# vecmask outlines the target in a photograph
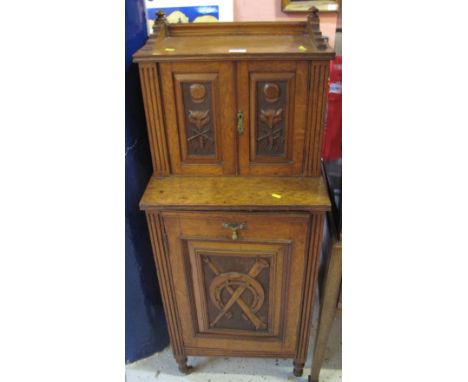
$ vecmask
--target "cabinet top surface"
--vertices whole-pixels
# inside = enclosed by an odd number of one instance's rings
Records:
[[[181,177],[171,176],[173,177],[160,178],[152,177],[140,202],[140,209],[164,208],[182,209],[186,208],[243,210],[247,208],[292,210],[301,209],[330,210],[330,203],[324,180],[320,177],[313,177],[307,178],[295,177]]]
[[[234,22],[230,23],[167,24],[161,23],[162,27],[155,31],[145,46],[134,55],[134,61],[156,61],[192,59],[223,59],[228,60],[251,59],[320,59],[327,60],[334,57],[334,52],[325,42],[316,39],[320,31],[314,31],[312,26],[308,27],[308,22]]]

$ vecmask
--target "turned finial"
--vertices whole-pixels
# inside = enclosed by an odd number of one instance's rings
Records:
[[[158,10],[160,11],[157,11],[153,26],[153,34],[158,37],[163,37],[167,36],[167,28],[168,22],[164,11],[162,10]]]
[[[319,10],[314,6],[313,6],[308,10],[309,12],[307,19],[307,23],[309,24],[309,26],[315,25],[319,25],[319,14],[318,16]]]
[[[156,14],[155,22],[166,21],[166,19],[165,12],[163,10],[159,10]]]
[[[319,9],[314,6],[313,5],[310,9],[309,7],[310,16],[312,16],[318,18],[318,15]]]
[[[327,40],[329,39],[323,36],[320,30],[320,20],[318,15],[319,11],[314,5],[309,10],[309,14],[307,18],[307,22],[306,31],[316,44],[317,48],[321,50],[327,48]]]

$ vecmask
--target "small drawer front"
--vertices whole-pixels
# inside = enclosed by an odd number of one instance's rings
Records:
[[[184,345],[196,353],[198,348],[228,349],[241,352],[250,348],[265,353],[292,355],[295,350],[305,263],[310,222],[309,214],[232,213],[163,212],[163,217],[177,306],[180,316]]]

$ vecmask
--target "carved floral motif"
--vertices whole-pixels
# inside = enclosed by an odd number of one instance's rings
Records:
[[[257,155],[270,157],[273,156],[281,156],[285,154],[286,146],[286,122],[287,85],[287,80],[281,80],[277,81],[258,81],[256,94],[257,100],[256,117],[257,127],[256,139],[257,143],[256,148]]]
[[[195,128],[191,127],[193,135],[192,135],[186,139],[189,141],[197,140],[194,143],[199,149],[204,150],[206,141],[210,141],[213,142],[213,140],[209,134],[210,132],[210,127],[204,128],[210,121],[209,110],[202,111],[198,111],[188,110],[188,119],[191,124],[195,125]]]
[[[282,126],[275,127],[282,119],[283,109],[281,108],[276,110],[272,109],[263,110],[262,108],[260,111],[260,119],[267,127],[267,133],[263,135],[258,137],[259,142],[265,139],[268,141],[267,148],[270,152],[276,143],[281,138]]]
[[[182,86],[183,107],[185,116],[185,125],[187,149],[187,154],[194,157],[201,156],[210,156],[215,154],[215,118],[213,117],[212,102],[212,84],[209,82],[188,82],[183,81]]]

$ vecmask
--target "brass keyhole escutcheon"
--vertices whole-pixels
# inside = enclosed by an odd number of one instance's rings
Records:
[[[237,231],[240,230],[244,229],[246,227],[246,223],[244,222],[224,222],[222,225],[223,228],[227,228],[232,230],[232,237],[231,235],[232,240],[237,240],[238,238],[238,236]]]
[[[242,135],[244,131],[244,127],[243,120],[244,118],[242,110],[237,113],[237,130],[239,135]]]

